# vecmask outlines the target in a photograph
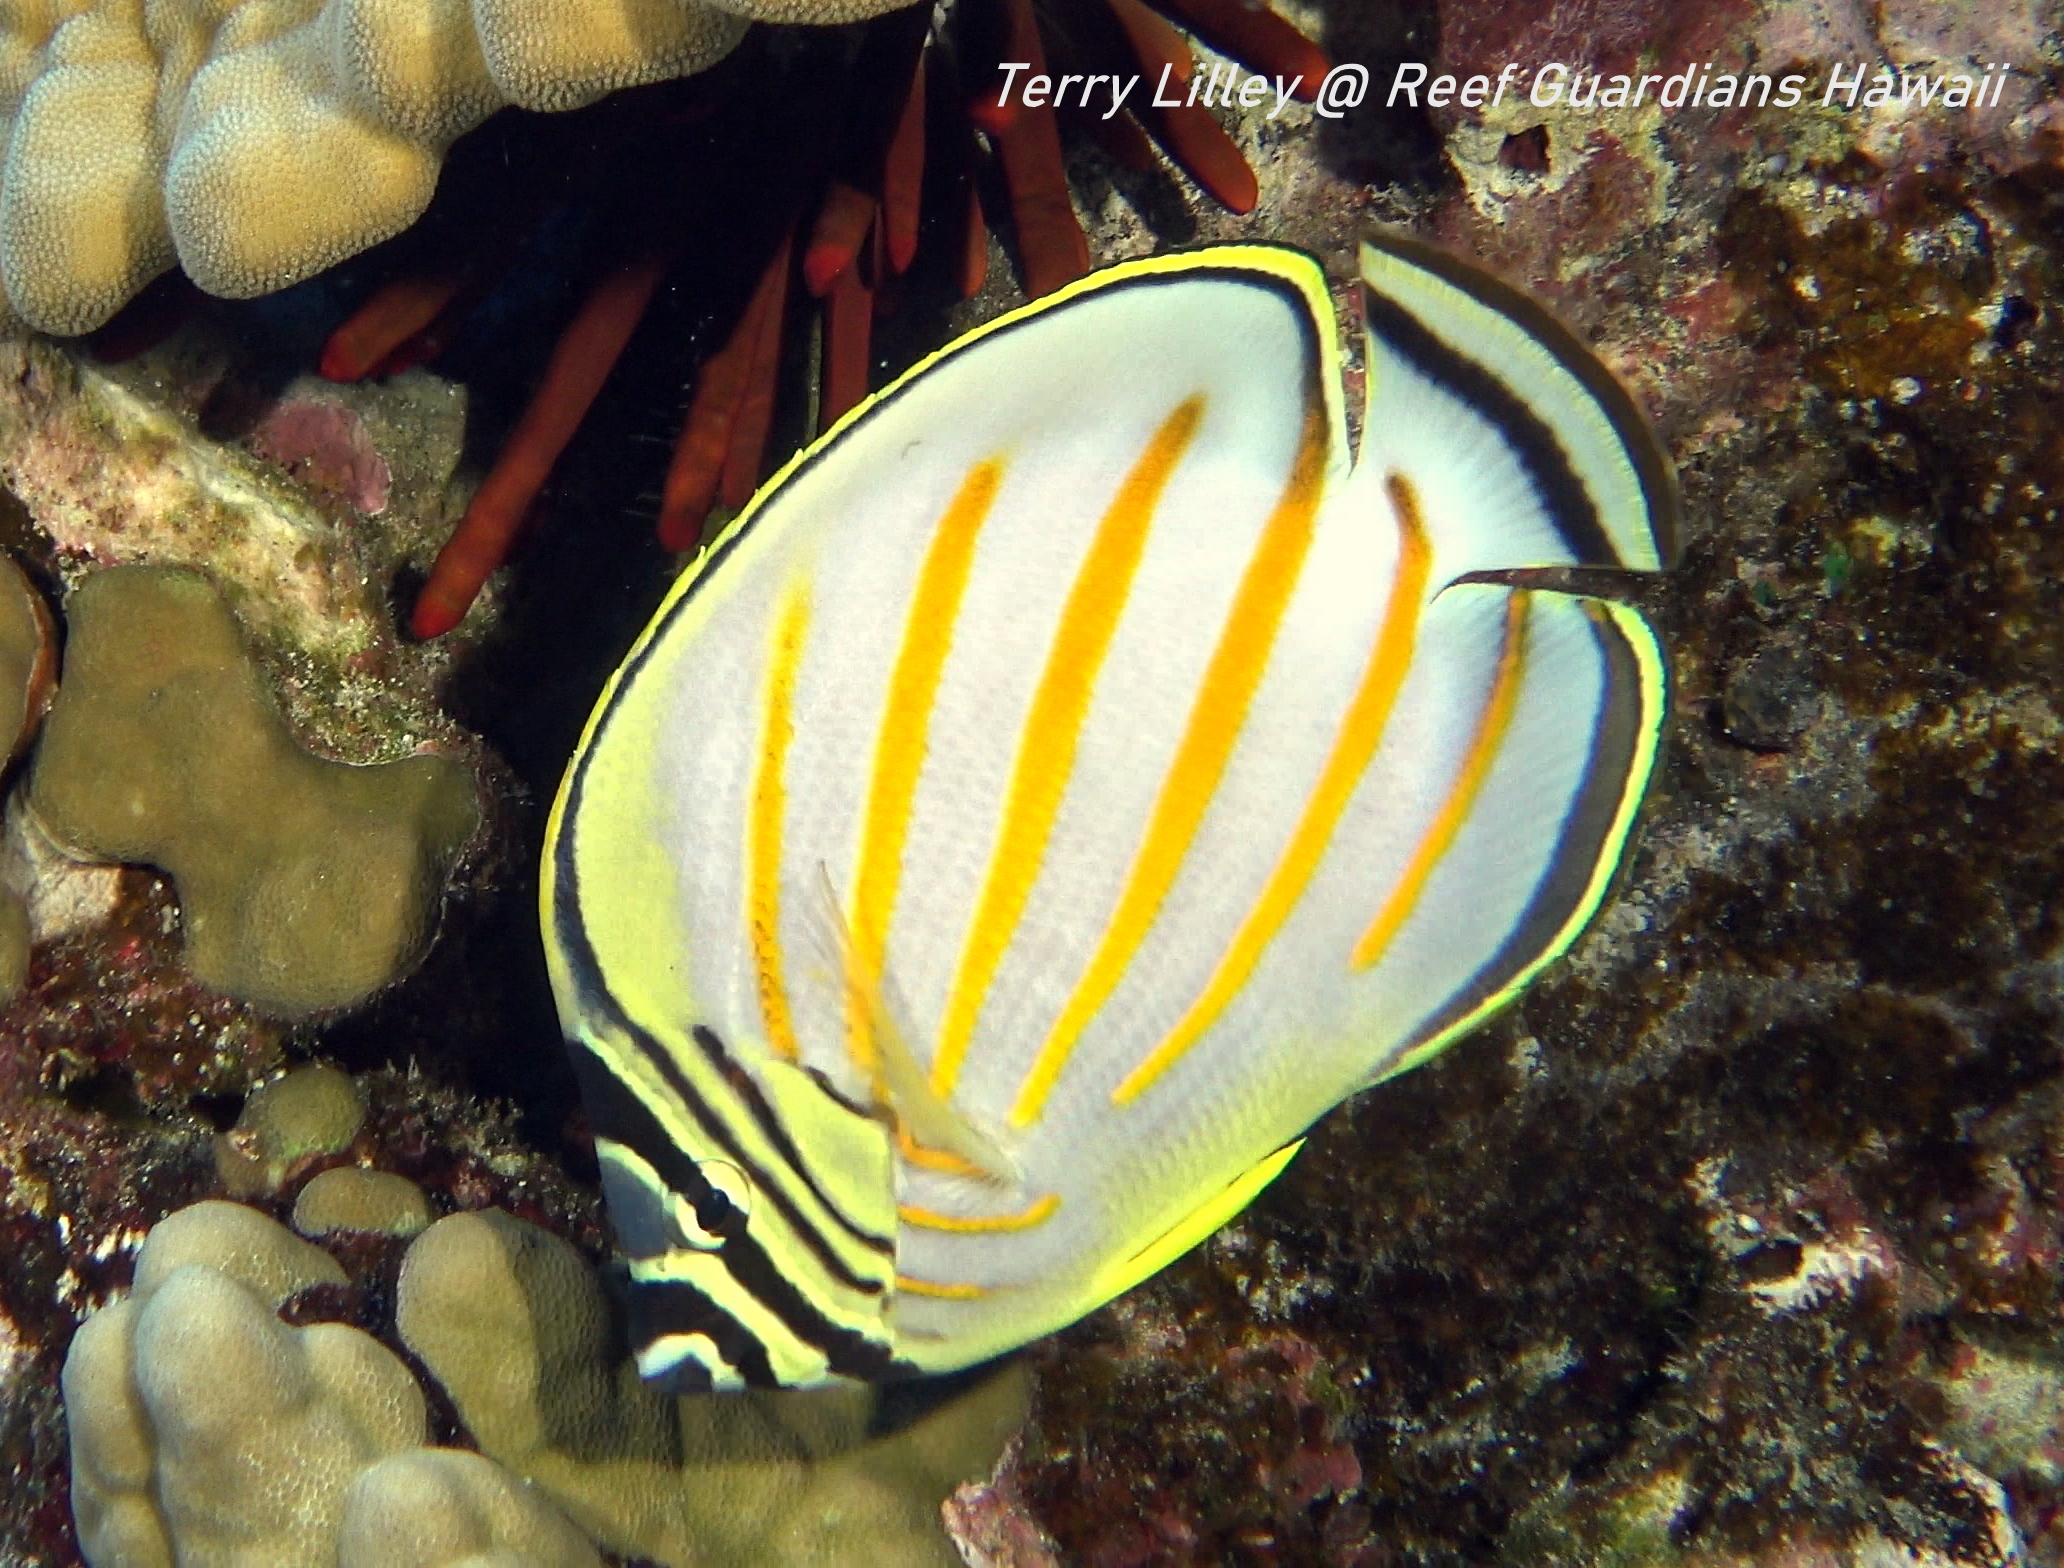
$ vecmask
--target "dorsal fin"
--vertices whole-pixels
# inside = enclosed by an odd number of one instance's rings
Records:
[[[1669,462],[1626,389],[1574,333],[1527,296],[1433,247],[1402,235],[1380,232],[1362,245],[1360,262],[1367,362],[1367,403],[1356,489],[1361,496],[1402,476],[1417,498],[1434,544],[1439,584],[1476,572],[1564,566],[1657,570],[1677,556],[1678,497]]]

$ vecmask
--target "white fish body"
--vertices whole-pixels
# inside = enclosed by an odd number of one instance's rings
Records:
[[[1504,1002],[1573,941],[1607,891],[1652,765],[1664,708],[1665,664],[1644,618],[1619,602],[1471,576],[1570,565],[1656,570],[1674,550],[1669,470],[1626,395],[1571,336],[1518,295],[1411,241],[1380,238],[1362,254],[1369,391],[1359,464],[1349,464],[1330,299],[1311,260],[1273,247],[1227,247],[1127,264],[987,325],[881,392],[780,473],[672,594],[604,694],[560,792],[546,852],[544,910],[556,992],[595,1127],[614,1224],[631,1260],[633,1331],[645,1375],[688,1389],[951,1370],[1060,1327],[1147,1275],[1231,1216],[1286,1164],[1305,1128],[1343,1097],[1432,1054]]]

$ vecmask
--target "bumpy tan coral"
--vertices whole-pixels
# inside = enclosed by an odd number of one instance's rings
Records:
[[[274,1307],[295,1293],[318,1284],[345,1284],[343,1269],[327,1253],[298,1238],[254,1208],[218,1200],[207,1200],[176,1212],[153,1228],[136,1258],[131,1299],[141,1303],[178,1270],[195,1263],[228,1275]]]
[[[338,1553],[338,1568],[573,1568],[600,1568],[600,1555],[560,1513],[508,1471],[473,1452],[419,1447],[392,1456],[362,1471],[347,1495]]]
[[[291,1069],[251,1090],[234,1126],[215,1140],[216,1170],[232,1197],[268,1196],[277,1192],[295,1165],[306,1158],[340,1152],[349,1147],[364,1121],[364,1101],[348,1074],[326,1064],[312,1064]]]
[[[57,841],[83,858],[154,863],[171,873],[180,894],[187,964],[203,983],[286,1017],[352,1004],[386,983],[410,963],[426,939],[447,868],[478,820],[473,788],[465,769],[445,759],[419,756],[367,768],[320,760],[301,749],[284,726],[244,648],[237,623],[205,578],[179,570],[124,566],[97,573],[71,595],[64,683],[35,758],[30,802]]]
[[[210,1200],[174,1214],[153,1229],[139,1254],[132,1293],[88,1318],[73,1340],[62,1377],[73,1462],[73,1505],[82,1554],[93,1568],[170,1568],[174,1562],[272,1568],[462,1568],[522,1564],[535,1568],[599,1568],[600,1557],[566,1518],[513,1475],[476,1454],[422,1447],[427,1413],[422,1390],[397,1356],[357,1329],[332,1322],[292,1328],[277,1317],[277,1306],[309,1286],[342,1284],[345,1274],[333,1259],[250,1207]]]
[[[245,0],[30,0],[0,7],[0,281],[16,312],[42,331],[77,334],[97,326],[175,259],[203,290],[245,298],[298,281],[408,226],[428,203],[448,144],[505,104],[551,111],[577,107],[621,88],[703,70],[734,48],[752,17],[835,22],[891,10],[908,0],[723,0]]]
[[[349,1484],[369,1463],[424,1441],[426,1416],[422,1392],[398,1358],[360,1330],[333,1322],[292,1329],[275,1316],[278,1303],[307,1286],[344,1282],[336,1262],[252,1209],[211,1201],[183,1211],[154,1228],[139,1254],[133,1294],[88,1319],[73,1340],[62,1377],[72,1447],[74,1508],[83,1555],[98,1568],[168,1568],[176,1560],[328,1568]]]
[[[157,1568],[178,1561],[318,1568],[594,1568],[600,1547],[678,1568],[795,1568],[825,1564],[958,1565],[941,1525],[940,1504],[960,1483],[988,1474],[1026,1411],[1028,1377],[1014,1366],[882,1435],[875,1426],[886,1407],[869,1388],[672,1399],[643,1387],[623,1349],[623,1325],[592,1269],[570,1245],[497,1209],[448,1217],[420,1235],[404,1258],[394,1328],[443,1389],[480,1453],[423,1448],[424,1400],[398,1360],[375,1340],[337,1323],[290,1329],[272,1310],[300,1290],[344,1281],[337,1261],[251,1208],[213,1200],[176,1213],[153,1229],[139,1256],[133,1293],[82,1324],[63,1372],[76,1516],[85,1557],[96,1568]]]
[[[488,1210],[441,1219],[411,1245],[397,1289],[396,1328],[443,1388],[484,1454],[534,1483],[592,1537],[613,1551],[670,1565],[859,1563],[958,1564],[939,1523],[939,1504],[962,1482],[987,1474],[1025,1412],[1023,1372],[1009,1371],[889,1437],[869,1438],[875,1395],[865,1388],[671,1399],[640,1385],[596,1276],[570,1245],[499,1210]]]
[[[317,1174],[300,1191],[293,1210],[292,1224],[303,1236],[321,1236],[339,1232],[373,1233],[401,1237],[415,1236],[429,1225],[431,1216],[427,1197],[414,1183],[396,1174],[347,1165]]]

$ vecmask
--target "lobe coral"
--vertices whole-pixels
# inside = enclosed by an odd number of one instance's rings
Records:
[[[724,0],[408,0],[27,0],[0,10],[0,280],[13,311],[41,330],[70,335],[99,327],[148,282],[177,263],[202,290],[236,299],[271,292],[307,277],[411,225],[429,202],[448,145],[503,106],[563,111],[627,87],[697,72],[725,57],[754,19],[846,21],[888,8],[879,0]]]

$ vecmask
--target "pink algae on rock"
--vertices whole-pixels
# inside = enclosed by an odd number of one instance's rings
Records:
[[[252,441],[257,453],[284,468],[312,490],[338,496],[363,515],[372,516],[386,511],[392,483],[391,471],[358,413],[340,402],[324,398],[291,398],[278,404],[253,433]]]
[[[1444,68],[1463,75],[1481,73],[1496,77],[1504,66],[1514,63],[1527,71],[1552,62],[1606,73],[1681,69],[1685,63],[1708,59],[1756,8],[1742,0],[1692,7],[1661,0],[1551,0],[1541,6],[1516,6],[1501,0],[1452,0],[1441,7],[1441,61]]]

